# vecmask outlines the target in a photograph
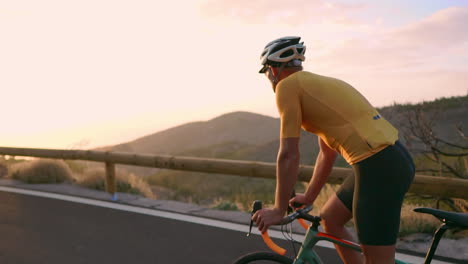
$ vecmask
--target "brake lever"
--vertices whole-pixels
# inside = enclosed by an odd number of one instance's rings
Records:
[[[258,200],[257,200],[253,202],[251,216],[252,217],[257,211],[262,209],[262,202]],[[248,231],[247,236],[250,236],[253,225],[253,221],[251,218],[249,229],[249,233]]]

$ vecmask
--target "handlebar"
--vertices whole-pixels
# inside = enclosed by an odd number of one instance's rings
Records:
[[[283,218],[277,225],[285,225],[290,223],[297,219],[299,223],[306,231],[309,227],[309,225],[305,223],[304,219],[309,221],[313,223],[314,225],[318,225],[321,220],[321,218],[317,216],[313,216],[308,214],[312,209],[312,206],[310,205],[299,209],[295,209],[295,211],[288,215]],[[281,255],[285,255],[286,250],[282,248],[273,242],[268,233],[269,232],[263,232],[261,235],[266,245],[275,252]],[[252,215],[258,210],[262,209],[262,205],[261,201],[254,201]],[[249,232],[247,235],[248,237],[250,235],[253,221],[251,220]]]

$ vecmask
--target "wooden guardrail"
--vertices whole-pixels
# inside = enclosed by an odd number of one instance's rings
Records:
[[[276,164],[274,163],[217,159],[186,157],[182,157],[162,155],[136,154],[132,153],[79,150],[42,149],[22,148],[16,148],[0,147],[0,155],[20,156],[46,158],[70,160],[83,160],[101,162],[106,163],[106,190],[113,195],[116,191],[115,170],[115,164],[131,165],[149,167],[188,171],[237,175],[250,177],[267,178],[274,179],[276,172]],[[468,199],[468,180],[455,178],[437,177],[422,175],[416,175],[414,182],[410,188],[410,192],[425,195],[429,195],[446,198],[457,198]],[[351,169],[335,167],[330,176],[328,182],[334,184],[340,184],[345,178],[353,173]],[[313,170],[313,166],[301,166],[298,178],[301,181],[309,182]]]

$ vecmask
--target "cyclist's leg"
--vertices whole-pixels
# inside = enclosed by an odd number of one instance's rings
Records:
[[[351,219],[352,215],[351,211],[349,210],[336,194],[333,194],[322,208],[321,211],[322,224],[326,232],[340,238],[350,240],[350,241],[354,240],[350,232],[345,228],[345,224]],[[342,246],[334,245],[337,251],[344,263],[362,263],[363,259],[361,253],[351,249]]]
[[[365,260],[364,264],[394,264],[395,262],[394,258],[395,254],[395,245],[385,246],[377,246],[365,245],[361,245],[362,248],[364,253]]]
[[[398,233],[400,220],[400,214],[404,196],[408,189],[414,177],[414,165],[409,157],[402,152],[407,151],[398,143],[393,146],[387,148],[367,159],[353,166],[355,173],[356,180],[355,191],[353,201],[353,215],[359,239],[362,245],[366,263],[394,263],[395,245]]]

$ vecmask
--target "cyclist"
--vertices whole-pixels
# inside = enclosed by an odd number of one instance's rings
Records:
[[[351,85],[341,80],[304,71],[302,65],[306,48],[299,37],[283,37],[268,43],[261,55],[261,71],[270,81],[276,96],[276,101],[281,121],[280,136],[280,145],[277,158],[277,183],[274,208],[259,210],[252,218],[261,232],[265,232],[270,225],[278,223],[287,210],[288,202],[298,202],[304,204],[312,204],[326,182],[338,153],[353,167],[354,175],[345,180],[336,194],[332,195],[320,211],[324,228],[326,232],[341,238],[352,240],[352,236],[344,226],[353,217],[364,256],[354,251],[337,246],[337,252],[345,263],[376,263],[380,264],[394,263],[395,245],[399,228],[401,206],[405,195],[414,177],[415,169],[412,159],[405,147],[398,141],[398,131]],[[318,136],[319,152],[312,177],[304,194],[299,194],[289,200],[296,181],[299,167],[299,141],[301,128]]]

